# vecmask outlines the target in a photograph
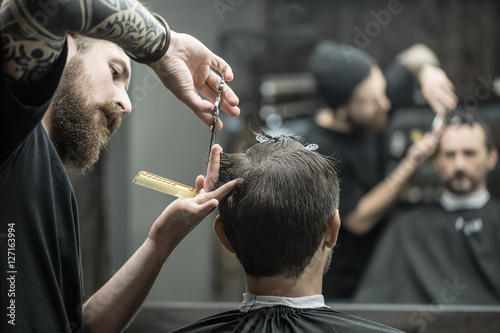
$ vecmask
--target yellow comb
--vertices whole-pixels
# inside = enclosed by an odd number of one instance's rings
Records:
[[[184,198],[193,198],[199,193],[197,189],[185,185],[162,177],[153,174],[145,171],[140,171],[135,177],[132,182],[133,183],[164,193],[174,196]]]

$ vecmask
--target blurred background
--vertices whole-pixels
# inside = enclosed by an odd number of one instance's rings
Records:
[[[455,1],[319,0],[295,1],[273,0],[224,0],[206,1],[194,0],[172,1],[148,0],[149,8],[165,17],[173,30],[193,35],[231,64],[236,79],[229,84],[240,98],[241,116],[234,119],[222,113],[224,129],[217,134],[217,140],[227,152],[239,150],[255,142],[248,134],[248,125],[257,121],[270,128],[279,128],[287,118],[313,114],[321,104],[315,94],[314,82],[307,70],[307,60],[312,49],[318,41],[328,38],[364,49],[376,59],[382,68],[391,62],[399,52],[415,43],[422,43],[430,47],[439,57],[442,67],[455,85],[462,105],[473,111],[484,112],[491,116],[493,124],[499,124],[494,112],[499,113],[500,67],[500,4],[497,0]],[[85,292],[88,297],[96,290],[127,260],[146,238],[151,225],[173,198],[131,183],[138,171],[144,170],[192,186],[197,175],[204,173],[210,137],[210,131],[188,108],[169,93],[148,67],[133,63],[132,68],[133,75],[129,92],[133,107],[133,113],[126,117],[95,169],[86,176],[71,175],[79,203]],[[183,241],[168,261],[147,302],[194,302],[217,301],[240,302],[244,287],[243,275],[237,263],[222,250],[212,230],[213,213]],[[377,13],[390,7],[399,10],[383,21]],[[432,120],[432,112],[427,118],[414,120],[425,125]],[[401,119],[396,127],[412,128]],[[398,153],[392,154],[388,147],[388,158],[397,160]],[[418,91],[415,91],[416,107],[427,108],[418,104]],[[425,199],[422,190],[420,196],[413,201]]]

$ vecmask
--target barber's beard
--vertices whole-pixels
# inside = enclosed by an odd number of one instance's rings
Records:
[[[80,57],[76,56],[68,62],[61,78],[59,86],[54,96],[51,106],[51,137],[59,155],[65,166],[84,173],[92,168],[99,158],[101,150],[105,148],[110,137],[121,124],[121,110],[119,106],[110,100],[97,103],[92,101],[90,79],[85,74],[83,62]],[[106,120],[97,122],[96,118],[98,110],[102,110],[107,118],[111,119],[110,125]]]
[[[347,120],[350,124],[353,130],[353,132],[364,133],[377,134],[381,132],[384,128],[387,122],[387,114],[384,112],[380,112],[375,115],[369,119],[363,119],[363,121],[356,120],[352,119],[353,118],[348,115]]]

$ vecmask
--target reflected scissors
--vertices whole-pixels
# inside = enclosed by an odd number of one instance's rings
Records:
[[[211,134],[210,145],[209,149],[208,156],[210,156],[210,151],[215,141],[217,130],[219,118],[220,105],[222,100],[222,94],[225,82],[225,75],[226,69],[223,69],[222,74],[222,75],[218,88],[218,96],[215,101],[213,110],[212,115],[213,113],[214,121],[212,126],[211,124]]]

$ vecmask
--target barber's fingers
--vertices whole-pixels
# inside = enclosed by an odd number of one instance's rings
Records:
[[[205,191],[209,192],[214,190],[219,177],[220,161],[220,155],[222,152],[222,147],[217,144],[213,144],[215,145],[211,148],[207,170],[206,179],[205,177],[204,187]]]
[[[408,150],[406,157],[416,168],[420,165],[433,154],[437,144],[439,136],[439,133],[435,132],[429,132],[424,135],[422,139],[412,145]]]
[[[179,214],[187,224],[195,226],[218,206],[220,200],[227,196],[241,181],[240,178],[227,183],[212,191],[207,192],[202,188],[197,196],[193,198],[178,198],[170,208],[170,206],[165,210],[173,209],[174,206],[179,207],[176,209],[185,213]],[[199,176],[197,179],[197,187],[202,184],[204,180],[204,176]]]
[[[221,110],[233,117],[240,115],[240,110],[238,107],[239,99],[231,88],[226,82],[224,85],[222,93],[222,102],[220,106]],[[200,89],[201,93],[207,98],[214,103],[219,93],[218,89],[220,85],[221,77],[212,71],[207,79],[205,83]],[[228,78],[227,69],[226,70],[226,81],[230,81]]]
[[[427,158],[431,156],[434,152],[438,142],[440,136],[442,132],[442,128],[441,130],[434,132],[428,132],[425,134],[421,144],[421,150],[425,153],[426,157]]]
[[[206,176],[198,176],[196,180],[196,187],[198,191],[204,190],[205,194],[214,191],[219,177],[220,163],[220,157],[222,152],[222,148],[219,144],[214,144],[210,151],[209,161],[207,169],[207,173]]]
[[[214,122],[213,112],[215,106],[214,101],[215,103],[215,98],[217,98],[215,94],[211,89],[205,86],[200,89],[201,93],[208,98],[207,96],[213,96],[214,102],[210,101],[204,100],[209,103],[206,105],[210,108],[204,110],[201,112],[196,112],[196,115],[204,121],[208,126],[212,126]],[[220,105],[220,112],[225,112],[231,115],[236,116],[240,114],[240,109],[236,106],[228,106],[228,103],[223,99]],[[217,126],[220,131],[223,126],[223,122],[219,116],[219,121]],[[231,112],[226,112],[230,107]]]
[[[231,81],[234,79],[234,75],[232,70],[228,63],[223,59],[217,55],[213,54],[211,63],[211,67],[218,71],[220,73],[222,73],[224,69],[226,70],[225,75],[225,77],[227,81]]]
[[[444,104],[450,109],[455,109],[458,103],[458,99],[457,95],[453,92],[448,90],[442,95],[444,95],[443,100]]]
[[[423,95],[426,100],[435,112],[442,114],[448,109],[455,109],[458,103],[458,98],[455,92],[455,87],[444,71],[440,68],[433,66],[425,66],[422,70],[422,72],[419,77]]]
[[[204,176],[200,175],[196,177],[195,186],[198,191],[198,192],[202,190],[204,188],[205,178]]]
[[[219,201],[221,200],[232,192],[235,188],[236,187],[240,185],[243,181],[242,179],[235,179],[221,186],[215,190],[210,192],[206,193],[207,197],[211,199],[216,199]]]
[[[431,88],[424,91],[423,90],[424,96],[429,104],[433,110],[437,113],[443,114],[447,109],[455,109],[458,103],[458,98],[454,92],[444,83]]]
[[[213,112],[214,104],[208,100],[203,99],[196,93],[193,97],[193,104],[186,102],[187,105],[194,111],[195,115],[203,121],[209,128],[213,125],[214,121]],[[218,126],[218,130],[222,129],[223,123],[219,118]]]

